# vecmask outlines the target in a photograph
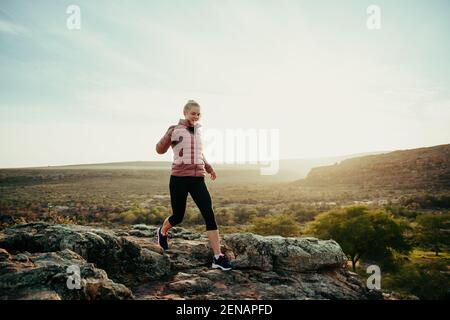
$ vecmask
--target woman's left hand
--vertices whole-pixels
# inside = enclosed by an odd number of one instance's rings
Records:
[[[211,180],[215,180],[216,178],[216,174],[214,170],[213,173],[212,171],[210,175],[211,179]]]

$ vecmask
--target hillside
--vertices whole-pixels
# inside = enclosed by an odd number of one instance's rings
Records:
[[[267,182],[271,181],[278,182],[287,182],[294,181],[301,178],[305,178],[308,172],[314,167],[328,165],[357,156],[378,154],[382,151],[375,151],[373,152],[327,157],[288,159],[279,159],[279,172],[274,175],[262,176],[260,172],[260,168],[268,166],[268,164],[251,164],[247,163],[239,164],[211,163],[217,172],[231,182],[235,183],[245,177],[245,180]],[[48,176],[53,177],[59,174],[72,175],[85,170],[94,171],[116,171],[120,170],[145,175],[147,171],[163,172],[169,174],[171,169],[172,161],[127,161],[125,162],[95,163],[43,166],[16,168],[0,168],[0,183],[2,178],[12,176],[36,176],[38,171],[40,176]]]
[[[448,190],[450,187],[450,144],[429,147],[395,151],[377,155],[372,155],[347,159],[333,165],[322,166],[311,169],[306,178],[298,181],[301,186],[342,189],[378,189],[389,190],[400,189],[404,190],[413,189],[437,191]]]

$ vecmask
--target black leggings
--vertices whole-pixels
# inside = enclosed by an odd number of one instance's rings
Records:
[[[190,193],[192,198],[198,207],[206,223],[206,230],[217,230],[217,226],[215,221],[214,212],[212,208],[212,201],[203,177],[185,176],[175,176],[171,175],[169,185],[171,200],[172,214],[169,218],[170,225],[174,226],[182,222],[185,212],[188,192]]]

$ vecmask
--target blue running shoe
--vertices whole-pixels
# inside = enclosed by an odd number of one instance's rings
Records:
[[[165,237],[161,232],[161,228],[160,226],[157,230],[157,234],[158,240],[159,245],[161,246],[163,250],[168,250],[169,248],[168,243],[168,239],[167,241],[168,236],[166,235]]]
[[[212,268],[219,268],[223,270],[227,271],[232,269],[232,267],[225,255],[221,255],[216,259],[214,256],[213,259]]]

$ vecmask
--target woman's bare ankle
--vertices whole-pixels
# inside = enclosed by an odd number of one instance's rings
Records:
[[[161,230],[161,233],[165,236],[169,235],[168,234],[168,232],[172,226],[171,225],[167,218],[163,223]]]

